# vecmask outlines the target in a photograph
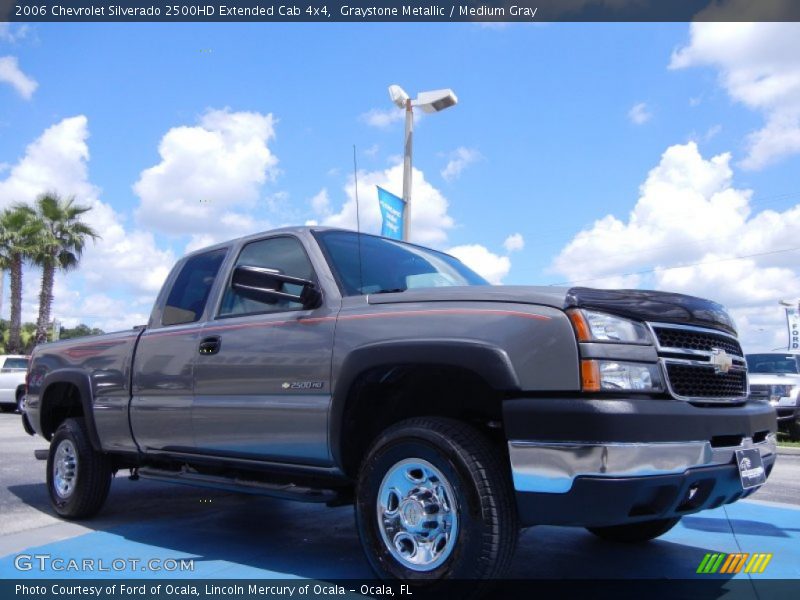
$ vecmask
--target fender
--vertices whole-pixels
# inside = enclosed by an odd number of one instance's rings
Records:
[[[58,369],[48,373],[44,378],[40,395],[42,399],[46,399],[49,388],[54,384],[67,383],[74,385],[79,391],[87,431],[91,444],[94,450],[102,452],[102,450],[94,419],[93,407],[94,403],[91,380],[89,374],[79,369]],[[42,404],[39,417],[41,423],[43,417],[49,406]]]
[[[336,465],[341,466],[341,424],[349,391],[359,376],[370,369],[383,366],[412,365],[448,366],[461,368],[472,371],[484,379],[489,386],[497,390],[512,391],[521,389],[517,375],[507,353],[500,348],[472,340],[460,340],[420,339],[376,343],[363,346],[353,350],[346,356],[335,378],[334,391],[331,402],[329,429],[330,451]]]

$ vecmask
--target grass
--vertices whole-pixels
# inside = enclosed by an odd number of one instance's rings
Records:
[[[782,433],[778,433],[778,445],[788,447],[795,447],[800,448],[800,441],[797,442],[789,441],[789,437]]]

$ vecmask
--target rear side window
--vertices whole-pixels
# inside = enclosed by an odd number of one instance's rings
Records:
[[[7,358],[3,364],[1,369],[27,370],[28,365],[28,359],[24,358]]]
[[[195,322],[201,318],[213,284],[226,253],[226,249],[222,249],[194,256],[186,261],[173,285],[166,302],[162,316],[162,325],[174,325]]]

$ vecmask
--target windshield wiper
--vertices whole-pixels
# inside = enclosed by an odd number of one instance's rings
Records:
[[[374,292],[370,292],[369,295],[377,294],[394,293],[398,293],[406,291],[406,288],[396,288],[392,289],[382,289]]]

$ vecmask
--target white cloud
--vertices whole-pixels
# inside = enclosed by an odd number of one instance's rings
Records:
[[[150,302],[145,306],[132,306],[131,302],[112,297],[102,293],[98,293],[82,296],[67,288],[62,277],[57,277],[55,288],[55,300],[52,313],[54,318],[58,319],[64,328],[70,328],[82,323],[97,327],[107,332],[119,331],[130,328],[135,325],[144,325],[148,322],[150,311]]]
[[[318,194],[311,198],[310,203],[314,213],[323,216],[328,216],[331,212],[329,195],[327,189],[323,188]]]
[[[576,235],[560,252],[552,266],[567,279],[596,287],[652,287],[710,298],[731,307],[734,315],[759,314],[771,329],[760,331],[746,324],[740,330],[748,350],[768,347],[774,336],[773,330],[783,327],[780,313],[771,308],[778,298],[800,296],[796,252],[780,252],[798,246],[796,233],[800,228],[800,204],[780,213],[768,210],[753,215],[750,206],[752,191],[734,188],[729,153],[706,159],[701,156],[695,142],[669,147],[640,188],[640,197],[626,219],[607,215]],[[735,257],[761,255],[739,261]],[[640,273],[655,268],[655,273]]]
[[[712,126],[707,130],[703,136],[703,141],[709,141],[715,137],[721,132],[723,128],[721,124],[717,124]]]
[[[39,194],[53,190],[65,197],[74,196],[78,202],[93,207],[83,219],[103,237],[94,243],[90,242],[86,246],[79,270],[57,278],[55,314],[80,314],[75,312],[81,305],[78,289],[112,292],[132,292],[151,299],[160,287],[174,261],[173,253],[158,248],[151,233],[139,230],[127,231],[123,225],[123,217],[99,199],[100,191],[88,178],[89,147],[87,142],[89,135],[87,118],[82,115],[62,120],[49,128],[26,148],[25,154],[11,169],[7,177],[0,181],[0,209],[17,202],[32,203]],[[30,298],[26,318],[35,318],[39,282],[37,274],[33,271],[28,273],[25,280]],[[123,309],[119,318],[126,314]]]
[[[647,104],[643,102],[634,105],[628,112],[628,117],[633,124],[640,125],[644,124],[652,118],[652,114],[648,111]]]
[[[0,22],[0,41],[4,41],[13,44],[26,39],[31,31],[30,25],[25,24],[12,26],[12,24],[7,22]]]
[[[741,163],[746,169],[760,169],[786,156],[800,152],[800,60],[800,23],[716,23],[704,22],[691,24],[689,44],[673,53],[669,68],[677,69],[698,66],[713,66],[719,70],[720,84],[734,100],[762,113],[765,118],[765,127],[748,135],[748,153]]]
[[[468,244],[450,248],[447,252],[458,258],[468,266],[493,284],[501,284],[511,269],[511,257],[496,254],[480,244]],[[515,233],[508,236],[503,244],[507,254],[522,250],[524,246],[524,239],[521,233]]]
[[[269,224],[259,217],[259,195],[263,184],[277,177],[277,160],[267,145],[274,138],[274,120],[272,115],[249,112],[233,112],[226,110],[207,110],[196,127],[182,126],[169,129],[159,144],[160,163],[143,171],[133,188],[141,201],[136,214],[142,224],[174,235],[187,234],[216,239],[226,239],[268,228]],[[221,230],[221,221],[231,228]]]
[[[508,236],[504,242],[504,247],[508,253],[510,253],[524,249],[524,239],[521,233],[515,233]]]
[[[463,147],[460,147],[450,154],[451,158],[445,167],[441,172],[442,177],[449,182],[457,179],[465,168],[471,164],[477,161],[481,158],[481,154],[476,150]]]
[[[511,260],[506,256],[500,256],[493,253],[481,245],[474,244],[472,245],[464,245],[451,248],[446,251],[460,260],[466,265],[493,284],[501,284],[502,281],[509,272],[511,267]]]
[[[27,100],[30,100],[38,86],[36,81],[20,70],[17,57],[9,56],[0,57],[0,82],[9,84],[16,90],[18,94]]]
[[[399,108],[389,108],[385,109],[373,109],[360,115],[360,120],[370,126],[382,129],[386,129],[393,124],[404,120],[405,114],[404,110]],[[416,121],[418,115],[414,115]]]
[[[447,231],[453,227],[454,223],[448,212],[449,203],[442,193],[427,181],[423,172],[412,168],[411,241],[431,245],[441,245],[447,239]],[[403,164],[398,164],[383,170],[368,172],[358,172],[358,183],[361,229],[368,232],[379,232],[381,228],[381,217],[377,197],[376,185],[399,195],[402,188]],[[347,199],[338,212],[318,213],[319,221],[326,225],[355,229],[357,224],[356,215],[355,186],[351,177],[345,188]],[[318,193],[317,207],[321,209],[327,205]],[[327,199],[327,191],[323,191]]]

